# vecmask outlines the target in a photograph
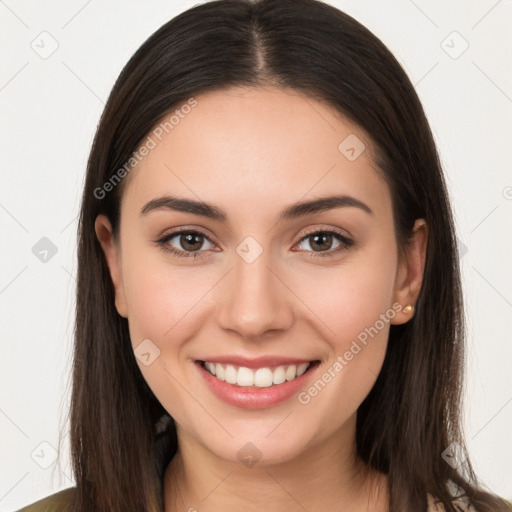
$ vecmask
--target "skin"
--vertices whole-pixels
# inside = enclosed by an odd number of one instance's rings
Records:
[[[116,309],[128,319],[133,348],[148,338],[161,352],[149,366],[139,363],[140,370],[157,398],[176,421],[180,449],[167,468],[164,483],[165,511],[264,510],[269,511],[338,510],[383,512],[389,510],[387,476],[373,472],[365,474],[355,452],[356,410],[374,385],[385,356],[390,324],[404,324],[414,315],[399,310],[324,389],[303,406],[295,396],[275,406],[258,410],[247,410],[228,405],[215,396],[203,382],[193,361],[217,354],[282,355],[322,361],[317,376],[326,371],[366,327],[372,326],[394,303],[415,305],[423,275],[428,231],[422,218],[415,222],[413,241],[403,262],[398,259],[390,192],[371,160],[371,140],[363,129],[347,121],[329,106],[292,90],[237,88],[197,96],[198,105],[156,145],[129,175],[121,205],[120,241],[113,238],[108,218],[98,215],[95,226],[116,289]],[[364,202],[374,211],[374,217],[355,207],[335,208],[292,220],[278,221],[278,213],[290,204],[336,194],[347,194]],[[139,215],[146,202],[166,194],[213,203],[227,212],[227,223],[184,212],[161,210]],[[201,229],[207,235],[196,243],[204,258],[174,257],[153,242],[177,228]],[[311,236],[303,238],[310,229],[317,231],[336,229],[358,245],[323,259]],[[337,148],[349,134],[355,134],[367,147],[360,157],[350,162]],[[254,237],[263,253],[249,265],[235,250],[246,236]],[[251,468],[241,463],[236,453],[249,441],[261,451],[261,459]],[[166,243],[179,250],[194,252],[179,235]],[[333,253],[340,243],[334,238],[322,247]]]

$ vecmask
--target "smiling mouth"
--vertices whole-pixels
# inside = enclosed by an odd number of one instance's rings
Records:
[[[205,370],[217,379],[236,386],[263,388],[277,386],[286,382],[294,380],[310,370],[314,366],[320,363],[319,359],[299,364],[287,364],[270,367],[251,368],[230,364],[226,364],[210,361],[197,361]]]

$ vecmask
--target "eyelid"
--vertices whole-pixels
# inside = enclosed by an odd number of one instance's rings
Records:
[[[209,252],[205,250],[193,251],[184,251],[173,247],[169,245],[169,241],[182,233],[200,234],[212,244],[217,245],[211,238],[213,238],[200,227],[183,226],[173,229],[168,233],[160,236],[154,241],[154,245],[169,253],[179,258],[190,258],[195,259],[207,257],[206,253]]]
[[[304,252],[306,256],[304,257],[312,259],[333,258],[358,245],[358,244],[350,234],[350,238],[341,231],[340,228],[328,227],[318,227],[318,226],[304,232],[299,240],[295,245],[298,245],[311,236],[318,233],[327,233],[337,239],[340,244],[339,247],[325,251],[294,251],[297,252]]]
[[[311,234],[319,232],[333,232],[338,234],[344,238],[348,239],[353,236],[345,230],[342,230],[339,228],[328,226],[317,226],[307,230],[303,232],[299,241],[302,241],[306,237]]]
[[[305,231],[294,245],[295,246],[301,243],[311,235],[318,233],[328,233],[336,236],[341,245],[334,249],[330,249],[326,251],[293,251],[296,252],[303,252],[308,253],[310,257],[314,258],[319,257],[327,257],[334,256],[358,244],[354,240],[343,233],[339,228],[329,227],[322,227],[316,226]],[[189,251],[180,250],[168,245],[168,241],[182,233],[200,234],[212,244],[217,245],[211,238],[202,228],[186,226],[173,229],[170,233],[162,235],[155,241],[155,245],[159,246],[164,250],[173,254],[179,257],[184,257],[201,258],[206,256],[207,250]]]
[[[179,227],[172,229],[167,233],[162,234],[157,238],[160,240],[165,238],[170,239],[182,233],[195,233],[203,235],[207,239],[213,244],[218,245],[214,240],[214,237],[208,233],[202,228],[194,226],[187,226],[183,227]]]

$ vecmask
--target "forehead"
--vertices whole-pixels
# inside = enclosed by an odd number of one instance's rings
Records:
[[[229,205],[240,215],[252,210],[276,204],[276,209],[283,204],[334,193],[349,194],[373,205],[374,211],[391,207],[387,186],[377,171],[371,155],[371,141],[364,130],[346,119],[330,106],[290,89],[234,87],[196,96],[196,105],[168,122],[170,115],[166,115],[150,134],[153,147],[131,173],[123,202],[141,206],[143,202],[164,194],[181,195],[193,199]],[[347,146],[354,147],[357,152],[365,148],[355,160],[352,153],[346,153]]]

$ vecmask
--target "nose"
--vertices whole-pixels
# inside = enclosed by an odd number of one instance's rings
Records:
[[[248,339],[255,339],[263,337],[269,331],[285,331],[290,329],[294,319],[293,300],[294,294],[286,287],[286,279],[282,272],[274,269],[266,250],[254,261],[249,263],[236,253],[234,255],[232,268],[221,287],[217,290],[218,320],[220,327],[226,330],[237,332],[241,337]]]

